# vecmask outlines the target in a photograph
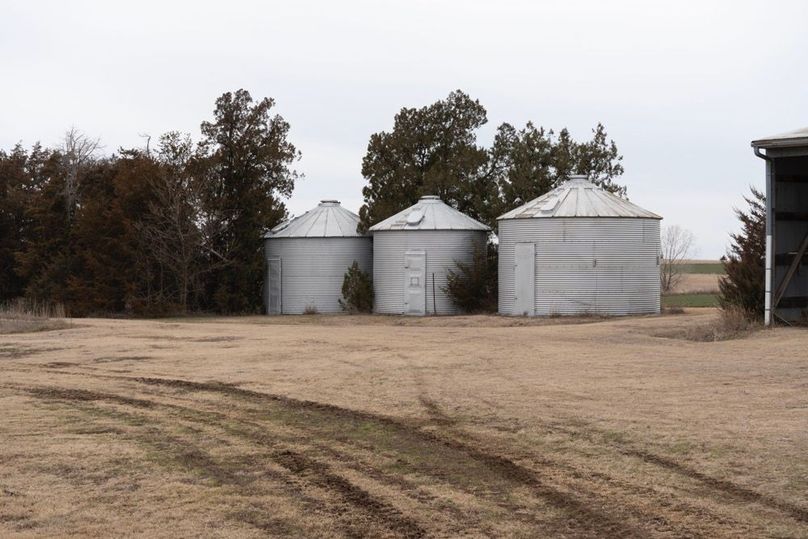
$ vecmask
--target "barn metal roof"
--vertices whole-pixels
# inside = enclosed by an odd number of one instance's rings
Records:
[[[801,146],[808,146],[808,127],[775,135],[752,141],[751,146],[761,148],[783,148]]]
[[[571,176],[569,180],[553,190],[502,215],[498,219],[542,218],[565,217],[610,217],[663,219],[663,218],[607,191],[588,181],[585,176]]]
[[[367,235],[356,232],[359,221],[359,216],[341,206],[338,200],[323,200],[313,209],[299,216],[281,223],[263,237],[268,238],[312,238],[335,237],[359,237]]]
[[[481,230],[488,231],[490,228],[446,204],[437,196],[422,196],[416,204],[386,219],[370,228],[371,232],[399,230]]]

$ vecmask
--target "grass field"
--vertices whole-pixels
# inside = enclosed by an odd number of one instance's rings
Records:
[[[687,307],[698,308],[718,306],[719,279],[724,274],[723,265],[717,261],[687,261],[680,266],[682,274],[679,281],[673,289],[671,293],[663,295],[662,300],[663,307]]]
[[[111,535],[238,537],[445,537],[468,536],[549,537],[802,537],[808,536],[808,332],[791,328],[760,331],[740,340],[702,343],[681,339],[692,328],[712,322],[714,310],[700,309],[679,315],[613,319],[531,319],[492,317],[421,318],[325,316],[187,319],[166,321],[80,320],[68,329],[4,335],[0,338],[0,537],[107,537]]]
[[[689,274],[709,274],[724,275],[723,263],[717,261],[690,261],[682,264],[682,273]]]
[[[663,307],[691,307],[695,308],[710,307],[717,307],[719,304],[718,295],[714,293],[683,293],[677,294],[666,295],[662,297],[662,303]]]

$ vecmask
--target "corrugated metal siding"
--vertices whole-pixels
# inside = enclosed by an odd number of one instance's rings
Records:
[[[518,242],[536,242],[535,309],[536,315],[566,315],[586,313],[620,315],[627,314],[658,313],[660,309],[660,287],[658,257],[660,250],[659,221],[654,219],[596,218],[553,218],[549,219],[523,219],[503,220],[499,222],[499,310],[500,314],[519,315],[514,310],[514,245]]]
[[[302,314],[309,305],[321,313],[333,313],[342,311],[339,301],[345,273],[353,262],[358,261],[361,270],[372,273],[372,239],[368,237],[334,237],[332,238],[277,238],[265,240],[265,250],[266,258],[277,257],[281,258],[282,288],[282,313],[287,314]]]
[[[374,233],[373,270],[375,298],[374,307],[375,312],[387,314],[402,314],[404,310],[404,264],[405,252],[409,250],[422,250],[426,252],[426,312],[432,314],[437,308],[437,314],[458,314],[459,311],[441,289],[446,286],[448,269],[456,269],[456,261],[470,263],[473,257],[474,242],[484,246],[487,235],[486,231],[463,230],[445,230],[433,231],[382,231]],[[433,301],[433,274],[434,272],[435,296]]]

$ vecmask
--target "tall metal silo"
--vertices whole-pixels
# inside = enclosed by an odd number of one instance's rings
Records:
[[[589,182],[585,176],[572,176],[569,180],[550,192],[498,217],[499,259],[499,285],[498,308],[501,315],[566,315],[587,314],[620,315],[660,312],[660,217]]]
[[[300,216],[280,224],[265,235],[266,274],[265,299],[268,314],[301,314],[305,312],[333,313],[342,311],[339,301],[342,296],[341,289],[346,272],[355,260],[363,271],[370,273],[372,269],[372,238],[368,235],[357,232],[359,217],[341,206],[337,200],[323,200],[317,207]]]
[[[374,246],[373,257],[374,309],[376,313],[417,315],[432,314],[457,314],[459,310],[443,290],[447,283],[447,274],[450,269],[457,269],[456,262],[471,263],[475,246],[485,247],[489,227],[447,205],[436,196],[424,196],[417,203],[370,228],[373,235]]]

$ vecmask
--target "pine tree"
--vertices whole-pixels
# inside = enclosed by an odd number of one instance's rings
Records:
[[[481,211],[497,193],[493,183],[485,183],[481,173],[487,160],[486,150],[476,144],[476,131],[487,122],[486,109],[477,101],[457,89],[446,98],[421,108],[402,108],[395,117],[393,131],[376,133],[371,136],[362,166],[362,174],[369,183],[363,188],[364,204],[360,209],[361,227],[365,229],[417,202],[419,197],[425,195],[439,195],[444,202],[477,219],[484,219]]]
[[[751,196],[744,197],[749,207],[747,211],[736,209],[735,212],[741,223],[741,232],[731,235],[731,245],[723,263],[726,274],[719,282],[720,296],[720,305],[725,309],[734,307],[743,310],[749,318],[761,317],[764,309],[765,285],[765,245],[766,203],[765,194],[751,187]]]
[[[285,218],[287,214],[282,198],[289,198],[299,175],[290,167],[301,155],[288,139],[290,125],[282,117],[271,113],[275,101],[267,98],[255,102],[246,90],[242,89],[232,93],[228,92],[217,98],[213,121],[201,123],[203,139],[197,153],[196,181],[201,182],[199,189],[201,205],[200,219],[208,266],[213,269],[207,273],[204,296],[212,299],[211,307],[220,312],[246,312],[260,309],[264,267],[262,252],[262,235]]]

